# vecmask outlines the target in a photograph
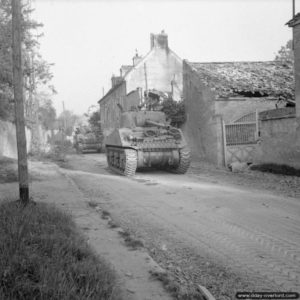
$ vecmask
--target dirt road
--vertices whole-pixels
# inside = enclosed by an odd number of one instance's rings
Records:
[[[204,299],[195,295],[199,285],[205,286],[219,300],[235,299],[235,293],[239,291],[300,291],[300,238],[299,234],[300,220],[300,178],[272,175],[255,172],[244,174],[235,174],[194,163],[186,175],[178,175],[157,171],[150,171],[139,173],[133,178],[128,178],[111,173],[107,168],[106,160],[104,154],[90,154],[86,155],[70,155],[67,162],[59,168],[52,163],[30,162],[30,169],[32,174],[31,193],[35,200],[53,203],[72,213],[77,224],[85,233],[94,249],[112,263],[120,276],[126,300],[172,299],[170,295],[165,292],[159,282],[151,280],[150,271],[160,270],[155,261],[166,270],[170,280],[168,287],[174,294],[189,295],[178,299]],[[6,184],[0,184],[0,200],[6,198],[13,199],[17,197],[17,183],[13,182]],[[146,246],[138,251],[131,251],[120,237],[119,233],[122,229],[133,237],[133,241],[140,241]],[[100,215],[111,215],[112,223],[102,219]]]
[[[233,299],[236,291],[300,291],[300,199],[275,194],[270,191],[229,184],[227,179],[216,178],[210,174],[203,174],[194,167],[191,172],[185,175],[176,175],[158,171],[150,171],[139,173],[133,178],[126,178],[109,172],[104,154],[91,154],[89,155],[71,155],[63,173],[74,181],[80,190],[92,201],[111,214],[112,219],[123,228],[130,231],[137,238],[141,239],[152,257],[163,267],[168,270],[174,279],[178,281],[183,289],[192,290],[198,284],[206,286],[218,300]]]
[[[124,231],[120,228],[112,228],[107,217],[100,208],[92,204],[89,198],[82,193],[72,179],[68,176],[55,164],[51,162],[29,161],[29,168],[31,177],[29,189],[30,189],[30,195],[34,201],[52,204],[71,215],[78,228],[83,234],[95,253],[103,258],[109,263],[116,272],[118,283],[116,295],[122,294],[120,299],[127,300],[172,300],[171,295],[165,290],[160,282],[152,279],[151,272],[163,271],[156,262],[152,259],[144,248],[128,247],[124,241]],[[18,182],[9,178],[9,180],[4,182],[0,182],[0,202],[6,199],[13,201],[18,198]],[[10,170],[15,170],[16,164],[10,166]]]

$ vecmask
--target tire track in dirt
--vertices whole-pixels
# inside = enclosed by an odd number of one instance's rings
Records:
[[[290,233],[294,228],[294,233],[293,242],[289,241],[286,239],[282,239],[269,234],[265,234],[262,232],[262,228],[258,229],[251,220],[248,220],[248,228],[243,229],[240,224],[245,224],[246,215],[243,215],[243,219],[238,217],[239,224],[237,225],[232,224],[226,220],[224,216],[218,215],[217,219],[214,215],[209,215],[209,220],[215,223],[220,224],[227,227],[229,233],[236,234],[241,238],[246,239],[250,239],[256,244],[255,247],[260,246],[265,250],[275,255],[280,256],[281,259],[289,259],[291,268],[295,270],[294,265],[299,264],[300,258],[300,240],[296,238],[300,230],[299,221],[297,224],[296,220],[288,220],[284,219],[279,220],[276,215],[276,210],[273,214],[276,219],[277,224],[288,229]],[[291,217],[291,214],[295,216],[295,218],[298,217],[297,210],[288,213]],[[292,201],[285,201],[285,205],[280,205],[280,208],[285,207],[287,208],[287,203]],[[278,210],[277,203],[275,203],[273,208]],[[291,275],[293,279],[296,275],[292,273]],[[295,205],[297,209],[300,206]],[[237,218],[235,215],[235,221]],[[202,218],[207,216],[202,216]],[[286,273],[286,270],[283,271]]]
[[[278,285],[283,287],[289,290],[293,290],[299,286],[300,271],[294,267],[295,265],[295,261],[288,263],[285,258],[281,256],[281,252],[279,253],[274,251],[274,247],[262,248],[261,244],[255,243],[256,239],[253,240],[249,239],[250,234],[246,231],[239,231],[236,237],[237,230],[231,226],[228,227],[226,223],[214,222],[214,225],[206,218],[202,216],[200,221],[198,221],[199,227],[197,231],[197,235],[191,230],[184,232],[188,235],[192,236],[200,242],[204,240],[216,249],[223,249],[223,255],[229,256],[234,260],[237,267],[244,268],[246,267],[252,269],[252,271],[257,272],[266,277]],[[198,237],[200,232],[201,238]],[[264,242],[264,238],[260,239]]]
[[[299,249],[300,242],[296,235],[299,230],[299,223],[295,220],[289,220],[277,219],[278,226],[287,229],[288,232],[292,232],[295,238],[292,242],[290,237],[285,237],[279,234],[273,233],[270,227],[261,228],[245,215],[242,217],[235,216],[234,223],[228,221],[228,216],[223,216],[219,214],[216,218],[211,214],[208,216],[201,214],[196,217],[192,214],[184,210],[179,213],[174,206],[170,205],[169,198],[163,200],[161,187],[151,187],[154,197],[160,198],[156,205],[149,206],[145,207],[144,197],[142,188],[137,189],[139,194],[143,197],[143,201],[137,201],[132,197],[132,193],[127,194],[130,184],[124,188],[121,183],[116,191],[108,181],[103,189],[109,190],[112,198],[116,198],[123,199],[124,203],[134,202],[135,208],[139,207],[140,212],[144,211],[144,215],[151,214],[151,216],[157,220],[157,225],[163,222],[165,227],[181,233],[181,236],[186,236],[194,240],[203,248],[203,243],[206,243],[206,249],[210,250],[213,246],[214,252],[233,263],[236,267],[249,269],[266,277],[277,284],[281,288],[299,290],[300,285],[299,280],[300,276],[299,271]],[[269,202],[263,203],[266,207],[273,206],[277,209],[288,209],[289,216],[297,217],[296,211],[291,211],[291,207],[299,208],[288,199],[283,199],[274,203]],[[182,227],[177,225],[178,218],[189,226]],[[162,211],[168,211],[168,217],[165,221],[161,219],[165,216]],[[276,218],[276,211],[270,212],[267,213]],[[197,230],[193,229],[197,226]]]
[[[249,228],[244,229],[236,225],[232,225],[226,221],[215,218],[208,218],[202,215],[200,219],[194,220],[195,218],[189,214],[185,215],[182,213],[174,212],[177,216],[176,221],[169,217],[165,222],[167,227],[172,226],[178,232],[195,240],[203,247],[203,241],[208,247],[213,247],[216,252],[224,258],[229,258],[236,267],[251,270],[265,276],[279,286],[288,290],[294,290],[299,287],[299,272],[294,265],[298,262],[299,256],[294,245],[290,244],[288,245],[266,234],[260,233],[253,231]],[[126,190],[119,186],[119,191],[112,190],[110,184],[106,184],[105,189],[110,191],[112,198],[121,198],[127,203],[131,202],[157,219],[162,219],[162,215],[158,211],[144,206],[145,203],[133,199],[131,194],[127,195]],[[189,231],[176,225],[177,218],[183,218],[182,222],[188,223],[190,227]],[[175,209],[165,201],[160,203],[168,210],[170,216]],[[192,230],[197,226],[197,231]]]
[[[201,237],[206,237],[206,241],[211,244],[216,243],[216,248],[225,247],[227,255],[235,253],[234,260],[239,261],[238,266],[241,267],[246,265],[251,268],[254,272],[258,272],[262,275],[267,277],[279,286],[292,290],[299,287],[300,269],[295,269],[295,264],[297,265],[300,256],[297,250],[299,245],[284,242],[262,233],[253,233],[250,228],[244,229],[232,225],[223,220],[222,222],[215,218],[210,219],[202,215],[198,228],[197,233],[201,232]],[[191,235],[191,230],[187,234]],[[190,218],[190,214],[186,217]]]
[[[294,256],[287,258],[285,249],[276,247],[273,245],[266,242],[267,240],[266,235],[262,236],[262,235],[258,238],[248,231],[233,227],[232,225],[228,226],[225,222],[219,223],[222,227],[222,231],[217,234],[211,230],[209,232],[209,236],[221,245],[226,247],[226,249],[235,254],[235,259],[240,261],[240,265],[246,265],[254,271],[257,271],[267,277],[278,285],[292,290],[299,285],[300,271],[294,267],[297,262]]]
[[[230,221],[228,222],[225,217],[219,214],[217,218],[210,214],[209,219],[213,222],[218,223],[228,227],[232,232],[237,234],[242,237],[244,236],[258,243],[272,251],[281,252],[283,256],[294,261],[295,262],[300,261],[300,243],[294,238],[293,243],[289,240],[276,237],[270,234],[263,233],[264,228],[259,228],[248,220],[246,216],[240,217],[235,217],[235,224]],[[300,230],[300,224],[295,223],[292,227],[290,222],[289,225],[277,221],[277,224],[280,224],[280,226],[288,228],[291,233],[291,227],[295,230],[294,234],[298,234]],[[291,249],[294,249],[294,251],[287,251]]]
[[[239,224],[237,225],[232,224],[224,218],[209,216],[209,220],[220,225],[227,227],[227,237],[233,237],[234,234],[244,241],[245,246],[243,250],[251,248],[254,256],[263,250],[265,255],[263,257],[266,265],[277,273],[280,272],[282,277],[286,277],[287,281],[296,281],[295,285],[299,288],[300,268],[299,264],[300,260],[300,241],[297,237],[300,230],[299,221],[297,224],[296,220],[290,220],[276,218],[276,211],[273,214],[277,221],[277,224],[287,229],[291,234],[294,229],[293,243],[290,240],[278,238],[271,234],[262,233],[262,228],[253,230],[254,224],[252,220],[252,224],[248,219],[248,228],[241,228],[241,224],[245,224],[245,216],[244,214],[243,219],[239,218]],[[296,209],[289,213],[290,216],[298,217],[299,205],[293,201],[293,199],[283,201],[284,205],[276,205],[279,204],[283,204],[280,202],[272,203],[272,208],[274,205],[274,210],[278,209],[278,206],[281,208],[289,208],[291,211],[291,206],[287,204],[292,204]],[[267,275],[272,280],[282,284],[283,280],[279,281],[280,275],[272,276],[272,271]],[[266,274],[269,273],[265,271],[260,273]],[[261,265],[261,259],[257,262]],[[239,247],[244,245],[239,243]],[[289,287],[293,285],[287,283]],[[202,218],[207,216],[201,216]],[[235,216],[235,222],[237,219]]]

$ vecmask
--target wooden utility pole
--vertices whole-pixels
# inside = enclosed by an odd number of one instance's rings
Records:
[[[66,119],[66,114],[64,101],[62,101],[63,109],[63,113],[64,119],[63,117],[64,121],[64,132],[66,135],[66,126],[67,128]]]
[[[62,101],[63,113],[62,112],[63,116],[63,124],[61,134],[62,132],[62,144],[61,151],[62,149],[63,160],[65,159],[66,153],[66,127],[67,127],[65,106],[64,101]]]
[[[148,82],[147,71],[147,67],[145,62],[144,64],[144,70],[145,84],[145,89],[147,93],[148,91]]]
[[[27,205],[29,201],[28,167],[27,162],[27,156],[26,137],[25,130],[24,107],[23,81],[22,62],[22,44],[21,21],[21,0],[12,0],[12,26],[13,48],[13,79],[14,95],[15,109],[16,131],[17,142],[18,158],[19,191],[20,199],[23,204]]]
[[[292,0],[292,20],[295,16],[295,0]],[[294,52],[295,47],[294,42],[294,36],[293,34],[292,41],[292,49]]]
[[[293,6],[292,13],[292,18],[294,18],[295,14],[295,0],[292,0],[292,8]]]

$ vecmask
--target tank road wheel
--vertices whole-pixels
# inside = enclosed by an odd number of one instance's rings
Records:
[[[125,176],[134,176],[137,168],[137,154],[136,150],[130,149],[125,149],[125,160],[124,171],[123,171]]]
[[[114,170],[115,167],[114,162],[115,161],[114,157],[115,157],[114,149],[111,148],[107,148],[106,154],[107,160],[108,165],[110,169]]]
[[[173,172],[177,174],[182,174],[186,173],[190,165],[191,160],[190,157],[190,151],[188,147],[185,147],[179,150],[179,165],[172,169],[171,168],[172,172]]]
[[[137,168],[137,153],[136,151],[132,149],[128,149],[118,148],[107,147],[107,151],[106,152],[108,165],[110,169],[117,173],[121,175],[129,176],[133,176],[134,175]]]

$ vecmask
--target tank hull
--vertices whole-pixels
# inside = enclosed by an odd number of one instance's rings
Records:
[[[99,143],[92,143],[94,144],[86,143],[77,143],[75,147],[77,152],[80,153],[82,153],[92,151],[97,152],[101,152],[101,147],[103,146]]]
[[[110,145],[106,145],[106,153],[108,165],[113,171],[122,175],[129,176],[134,176],[137,169],[147,168],[151,167],[161,169],[178,174],[182,174],[186,173],[189,167],[190,163],[190,152],[187,146],[181,148],[171,149],[167,148],[161,149],[162,148],[153,149],[141,149]]]
[[[168,167],[175,166],[179,164],[179,150],[177,149],[153,149],[150,151],[138,150],[137,153],[137,166],[138,168],[149,167]]]
[[[148,167],[153,167],[180,174],[186,173],[190,164],[190,153],[182,133],[179,129],[167,125],[164,119],[164,114],[160,112],[144,112],[125,113],[123,122],[124,127],[115,130],[105,139],[107,160],[109,166],[113,171],[126,176],[130,176],[134,175],[136,170]]]
[[[80,134],[76,134],[74,138],[74,146],[76,150],[77,153],[81,153],[93,151],[94,152],[101,152],[102,147],[102,143],[100,142],[100,138],[97,138],[95,134],[86,134],[88,135]]]

